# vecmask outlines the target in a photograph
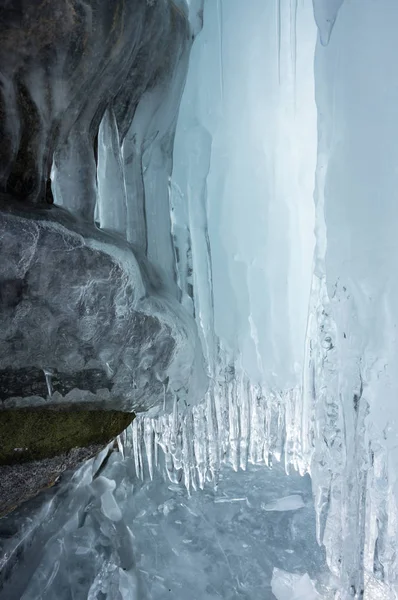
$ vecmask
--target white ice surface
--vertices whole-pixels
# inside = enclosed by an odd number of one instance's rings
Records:
[[[268,503],[263,505],[263,510],[268,511],[284,511],[297,510],[305,506],[303,499],[300,495],[289,495],[272,501]]]
[[[320,600],[320,597],[307,573],[303,575],[290,573],[276,568],[274,568],[271,584],[272,591],[276,599],[277,600]]]

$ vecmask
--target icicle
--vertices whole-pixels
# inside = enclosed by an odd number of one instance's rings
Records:
[[[43,371],[45,378],[47,387],[48,397],[50,400],[52,397],[53,392],[52,383],[52,378],[54,374],[53,370],[48,368],[44,368]]]
[[[126,189],[118,128],[115,115],[113,110],[108,109],[105,113],[100,126],[98,137],[98,158],[97,181],[98,196],[97,201],[97,212],[101,228],[117,232],[126,237],[127,208]]]
[[[245,471],[247,467],[250,435],[250,391],[249,382],[242,378],[241,380],[239,397],[240,405],[240,429],[241,433],[240,448],[240,468]]]
[[[220,465],[219,450],[218,437],[217,422],[213,390],[207,394],[206,401],[206,420],[208,436],[208,467],[210,471],[212,481],[216,482],[217,475]]]
[[[133,447],[134,461],[136,474],[138,479],[142,479],[141,462],[141,442],[139,428],[139,423],[141,419],[137,418],[133,421],[132,428]]]
[[[206,473],[206,446],[207,434],[204,416],[203,415],[203,407],[200,405],[193,408],[193,439],[195,458],[198,477],[198,481],[200,489],[204,488]]]
[[[191,452],[191,444],[190,435],[191,429],[190,423],[186,423],[189,418],[189,414],[184,417],[182,437],[183,450],[183,467],[184,483],[189,495],[191,487],[191,467],[193,463]]]
[[[230,453],[230,459],[232,466],[235,471],[238,471],[239,467],[239,434],[240,436],[239,427],[239,409],[237,404],[236,391],[236,382],[235,377],[227,384],[227,389],[226,391],[229,402],[229,431]]]
[[[223,17],[222,0],[217,0],[217,13],[218,21],[219,43],[219,62],[220,84],[220,93],[222,107],[224,104],[224,77],[223,54]]]
[[[152,419],[148,418],[144,420],[144,440],[147,459],[148,465],[149,475],[151,480],[153,479],[154,459],[153,461],[154,449],[154,439],[153,432]]]
[[[290,0],[290,45],[291,61],[293,77],[294,95],[296,101],[296,83],[297,61],[297,22],[298,0]]]
[[[281,85],[281,55],[282,33],[282,25],[281,4],[281,0],[277,0],[276,15],[276,25],[277,47],[277,57],[278,77],[278,81]]]

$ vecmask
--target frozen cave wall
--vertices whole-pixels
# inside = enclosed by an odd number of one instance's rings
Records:
[[[395,271],[397,98],[396,45],[397,8],[394,2],[290,1],[242,3],[236,0],[204,2],[204,28],[193,47],[188,78],[182,102],[175,143],[171,196],[172,225],[183,302],[196,318],[213,383],[212,396],[195,423],[199,431],[207,430],[208,448],[193,459],[202,475],[225,457],[236,467],[284,455],[286,466],[311,473],[317,512],[318,541],[326,546],[328,562],[343,597],[392,598],[396,584],[397,514],[396,457],[396,294]]]
[[[394,2],[384,1],[379,3],[344,2],[341,7],[328,46],[317,45],[315,67],[316,95],[319,115],[318,156],[316,191],[318,238],[316,256],[315,279],[323,290],[313,334],[328,352],[317,355],[314,381],[316,403],[323,407],[323,416],[317,413],[317,425],[320,431],[314,459],[316,464],[314,481],[321,483],[322,491],[318,490],[322,537],[330,552],[330,562],[336,573],[342,570],[346,588],[358,594],[366,583],[373,577],[397,586],[397,491],[396,476],[397,454],[396,374],[397,366],[397,283],[395,275],[397,206],[395,200],[397,184],[397,103],[398,83],[396,68],[398,8]]]

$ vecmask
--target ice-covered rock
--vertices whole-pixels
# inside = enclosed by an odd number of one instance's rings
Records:
[[[61,209],[45,210],[40,214],[18,209],[0,213],[0,249],[3,259],[0,266],[0,374],[0,395],[3,406],[36,404],[39,397],[62,403],[85,402],[137,411],[159,406],[173,393],[186,394],[193,400],[196,392],[204,394],[206,384],[200,386],[201,352],[193,324],[174,298],[165,293],[161,280],[145,260],[127,244],[95,229],[77,222]]]

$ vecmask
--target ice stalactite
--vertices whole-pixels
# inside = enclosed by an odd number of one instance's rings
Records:
[[[100,125],[98,136],[97,163],[97,219],[98,224],[105,230],[116,232],[129,241],[126,228],[128,211],[127,192],[123,167],[120,136],[115,113],[112,109],[107,109]]]
[[[315,20],[319,29],[320,39],[321,44],[326,46],[329,42],[336,19],[340,8],[345,0],[313,0],[314,12]]]
[[[182,410],[175,404],[173,412],[153,418],[144,414],[138,416],[130,429],[123,434],[122,443],[125,454],[131,453],[134,460],[136,474],[139,479],[152,478],[155,470],[160,471],[173,483],[183,483],[188,490],[202,489],[207,481],[216,484],[221,464],[228,464],[236,471],[240,469],[246,470],[248,463],[272,466],[273,460],[280,460],[284,454],[286,430],[293,437],[292,422],[286,423],[287,416],[286,407],[294,404],[298,392],[292,391],[278,394],[264,390],[251,384],[244,372],[225,358],[219,361],[216,376],[217,383],[202,403],[189,410]],[[286,470],[290,468],[290,456],[286,454]]]

